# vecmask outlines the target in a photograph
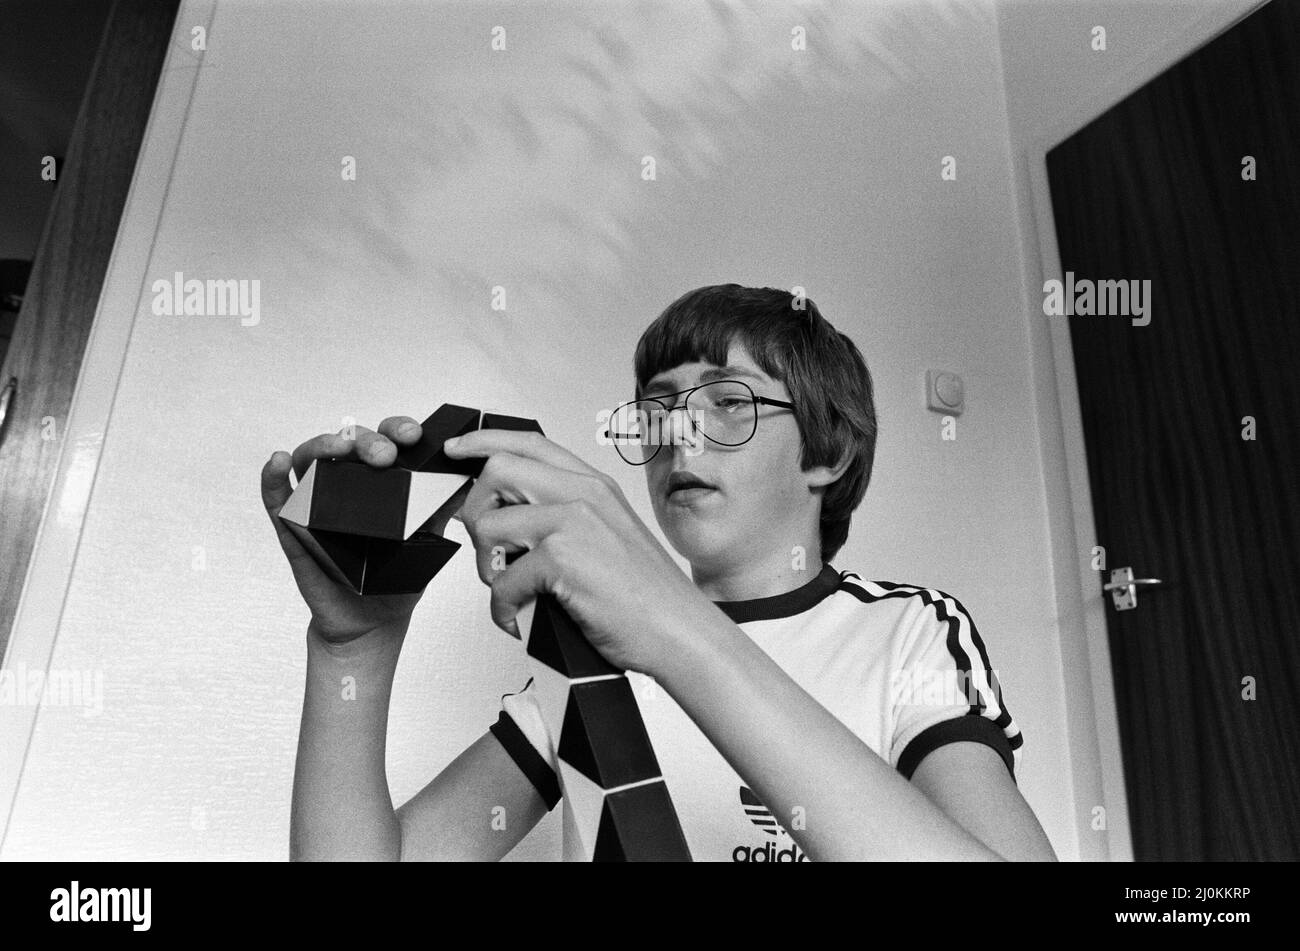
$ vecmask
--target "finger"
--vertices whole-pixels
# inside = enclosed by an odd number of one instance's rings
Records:
[[[543,540],[561,527],[570,514],[565,503],[544,505],[513,505],[495,509],[484,514],[475,525],[475,549],[477,570],[481,580],[488,585],[527,551],[536,548]]]
[[[486,512],[505,505],[555,503],[577,498],[597,498],[609,488],[603,475],[591,468],[586,473],[562,469],[541,461],[505,452],[498,452],[490,457],[459,511],[460,519],[472,533],[477,521]]]
[[[386,418],[379,424],[377,431],[395,443],[403,446],[412,445],[420,439],[422,432],[422,427],[419,422],[408,416],[391,416]]]
[[[493,581],[490,608],[493,622],[504,631],[514,637],[522,639],[516,616],[524,605],[537,598],[540,594],[549,593],[548,580],[552,573],[552,564],[544,541],[536,548],[526,553],[516,561],[504,572],[499,574]]]
[[[265,464],[261,472],[261,491],[264,504],[269,514],[275,516],[293,492],[288,476],[292,459],[285,451],[275,451]]]
[[[395,461],[398,451],[396,444],[386,436],[361,426],[354,426],[355,454],[358,459],[376,467],[387,467]]]
[[[597,473],[599,472],[579,457],[555,443],[540,433],[492,429],[480,429],[457,438],[454,446],[444,446],[444,451],[453,458],[465,458],[473,456],[487,457],[500,452],[506,452],[540,461],[560,469],[582,473]]]
[[[300,444],[293,452],[293,467],[296,475],[300,480],[315,459],[353,459],[379,466],[388,466],[396,458],[396,447],[387,439],[362,426],[352,426],[337,434],[321,434]],[[350,429],[352,438],[345,434]]]
[[[264,465],[261,474],[261,490],[263,503],[280,540],[287,553],[294,554],[299,550],[305,551],[293,533],[277,515],[293,491],[288,476],[292,461],[291,455],[284,451],[275,451]]]
[[[345,458],[354,455],[355,445],[354,440],[348,439],[341,434],[321,434],[305,441],[292,451],[292,465],[296,478],[301,479],[312,463],[319,458]]]
[[[301,585],[321,573],[321,569],[312,555],[278,514],[293,491],[289,484],[288,474],[292,463],[291,453],[277,450],[263,467],[261,479],[263,501],[296,581]]]

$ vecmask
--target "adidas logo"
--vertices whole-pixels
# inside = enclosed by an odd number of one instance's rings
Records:
[[[772,863],[789,862],[806,862],[811,861],[792,840],[788,848],[779,848],[775,841],[766,841],[761,847],[737,846],[733,851],[733,862],[768,862]],[[775,839],[782,836],[789,840],[789,835],[776,821],[771,813],[748,787],[741,786],[739,790],[740,801],[747,816],[756,826]]]
[[[776,821],[768,809],[748,787],[741,786],[739,792],[741,804],[746,814],[753,823],[769,835],[775,836],[788,834]]]
[[[769,841],[761,847],[737,846],[733,851],[733,861],[742,863],[751,862],[761,863],[766,862],[778,863],[785,862],[806,862],[810,861],[807,855],[800,850],[797,845],[792,844],[789,848],[778,850],[775,844]]]

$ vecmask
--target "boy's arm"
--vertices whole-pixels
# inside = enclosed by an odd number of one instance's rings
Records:
[[[294,776],[290,828],[290,860],[398,860],[401,853],[401,829],[391,803],[385,769],[386,730],[392,682],[405,634],[405,625],[393,630],[380,628],[339,646],[328,643],[309,624],[307,676]]]
[[[385,768],[386,733],[391,687],[406,629],[377,630],[344,645],[329,645],[309,627],[307,680],[293,786],[290,841],[290,860],[494,860],[506,855],[547,811],[543,799],[494,736],[485,733],[399,810],[394,811]]]
[[[438,774],[426,787],[397,810],[402,832],[402,861],[495,861],[504,858],[548,812],[545,801],[493,733],[488,731]]]
[[[965,742],[934,750],[917,769],[918,783],[909,782],[802,688],[730,620],[710,605],[679,620],[665,637],[675,645],[654,675],[813,860],[1002,860],[1010,857],[1047,860],[1055,858],[1044,834],[995,753],[972,754]],[[961,766],[983,763],[977,776],[960,778]],[[968,827],[944,810],[945,804],[972,825]],[[935,801],[919,785],[940,793]]]
[[[1000,756],[989,745],[973,742],[954,742],[938,747],[925,756],[916,768],[911,781],[948,815],[1008,861],[1057,861],[1057,857],[1035,816],[1023,798]]]

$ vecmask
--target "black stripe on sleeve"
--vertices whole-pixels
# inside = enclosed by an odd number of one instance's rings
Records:
[[[972,741],[990,746],[1002,757],[1014,781],[1014,755],[1011,745],[1001,727],[985,716],[967,714],[939,722],[928,727],[910,741],[900,757],[897,769],[906,778],[910,780],[915,770],[925,756],[939,747],[953,742]]]
[[[497,721],[489,729],[543,798],[549,813],[561,800],[561,791],[558,779],[554,771],[528,740],[522,731],[506,711],[502,710]]]

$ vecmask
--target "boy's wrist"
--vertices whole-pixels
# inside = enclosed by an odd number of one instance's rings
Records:
[[[345,641],[332,640],[324,635],[314,620],[308,624],[307,637],[309,654],[314,654],[335,660],[352,661],[381,657],[399,651],[409,625],[409,620],[397,623],[382,624],[360,635]]]
[[[678,615],[668,635],[660,643],[666,647],[654,672],[649,672],[672,696],[675,686],[699,681],[730,658],[733,637],[745,635],[716,606],[709,604],[709,611],[701,613],[693,623],[687,623]]]

